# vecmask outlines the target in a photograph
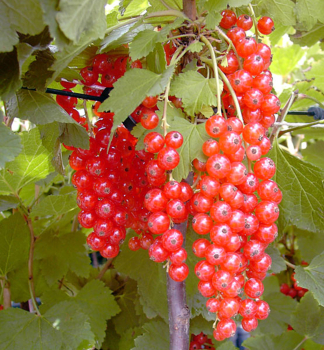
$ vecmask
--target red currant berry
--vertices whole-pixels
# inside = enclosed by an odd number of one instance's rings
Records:
[[[219,246],[213,245],[215,244],[210,244],[207,248],[205,252],[205,256],[208,263],[212,265],[220,265],[224,260],[226,256],[226,252],[224,248]]]
[[[223,270],[219,270],[215,272],[212,278],[212,284],[215,289],[219,291],[224,291],[229,288],[230,285],[233,280],[233,276],[230,272]]]
[[[228,203],[220,201],[218,202],[216,202],[211,206],[210,211],[210,215],[213,220],[220,223],[224,223],[230,220],[230,219],[232,215],[232,211],[231,207]]]
[[[222,20],[221,18],[220,26],[225,29],[228,29],[235,25],[235,24],[237,20],[235,13],[232,11],[227,9],[227,10],[222,11],[221,16],[222,14]]]
[[[232,75],[231,80],[231,84],[236,93],[243,94],[247,91],[252,87],[253,79],[252,75],[248,72],[245,70],[238,70]]]
[[[152,234],[161,234],[168,230],[168,229],[170,225],[170,221],[169,216],[164,212],[160,211],[158,212],[153,213],[149,216],[148,223],[148,228]]]
[[[246,38],[237,43],[236,46],[237,52],[240,57],[246,58],[251,55],[255,53],[256,53],[257,48],[257,44],[254,38],[248,37],[246,37]]]
[[[254,278],[250,278],[245,284],[244,290],[248,297],[249,296],[251,298],[258,298],[263,294],[264,288],[263,284],[262,283],[259,279]]]
[[[215,138],[220,136],[222,133],[226,131],[226,121],[222,116],[216,115],[214,115],[208,119],[205,124],[205,128],[208,135]]]
[[[276,169],[275,163],[269,158],[262,158],[255,163],[254,168],[254,172],[256,176],[260,179],[265,180],[267,180],[274,176]]]
[[[180,159],[178,152],[174,149],[170,147],[164,147],[158,154],[157,160],[158,162],[159,167],[166,170],[171,170],[175,168],[176,168],[179,163]]]
[[[277,203],[270,201],[262,201],[256,206],[255,210],[255,214],[259,221],[263,224],[269,225],[273,223],[278,219],[279,215],[279,209]]]
[[[258,320],[255,318],[243,318],[241,324],[242,324],[242,328],[247,332],[250,332],[256,329],[258,325]]]
[[[270,308],[268,303],[262,300],[260,300],[256,302],[257,306],[256,318],[260,320],[263,320],[267,318],[270,312]]]
[[[192,226],[195,232],[201,235],[204,235],[209,233],[213,225],[212,219],[211,219],[209,215],[203,213],[199,213],[195,215],[192,220]]]
[[[247,31],[251,29],[253,25],[253,22],[251,17],[243,14],[239,16],[237,20],[236,25],[241,28],[245,31]]]
[[[206,168],[209,175],[219,179],[222,178],[226,177],[226,176],[229,172],[231,168],[231,163],[229,159],[224,155],[219,154],[215,154],[208,159],[206,164]]]
[[[216,330],[220,333],[220,334],[226,338],[230,338],[230,337],[235,335],[236,330],[236,326],[235,322],[231,319],[223,319],[218,322]]]
[[[165,142],[163,136],[157,132],[151,132],[147,134],[144,139],[144,146],[146,151],[152,153],[158,153],[164,146]]]
[[[177,131],[172,131],[168,133],[167,134],[165,137],[165,142],[167,147],[170,147],[176,149],[182,146],[183,142],[183,136]]]
[[[181,282],[185,280],[187,277],[189,273],[189,269],[188,266],[184,263],[180,265],[175,265],[171,264],[169,268],[169,275],[173,280],[177,282]]]
[[[272,94],[266,94],[268,95],[264,95],[264,97],[263,101],[261,105],[261,110],[264,115],[271,115],[277,113],[280,109],[281,104],[280,101],[277,96],[276,96]]]
[[[171,253],[170,256],[170,260],[173,265],[181,265],[186,261],[187,257],[187,253],[185,249],[184,248],[180,248],[180,249],[176,251]]]
[[[275,29],[273,20],[269,17],[263,17],[259,19],[257,26],[258,29],[261,34],[268,35],[272,33]]]
[[[119,245],[115,244],[107,243],[101,251],[100,249],[100,253],[104,258],[108,259],[111,259],[117,256],[119,252]]]
[[[220,302],[218,299],[214,298],[209,298],[211,299],[208,299],[206,303],[206,307],[209,312],[215,313],[219,310]]]
[[[149,211],[153,212],[157,212],[161,211],[165,209],[167,203],[167,199],[163,192],[159,189],[152,189],[146,193],[144,201],[144,205]]]

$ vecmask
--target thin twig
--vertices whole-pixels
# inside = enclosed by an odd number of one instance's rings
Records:
[[[250,11],[254,26],[255,29],[256,41],[258,44],[259,34],[257,26],[257,22],[255,14],[253,8],[251,4],[248,5]]]
[[[87,107],[87,100],[84,99],[83,102],[83,106],[86,119],[87,120],[88,130],[91,136],[93,136],[92,126],[90,121],[88,112]]]
[[[304,94],[299,94],[298,97],[298,99],[307,99],[311,100],[320,105],[320,107],[324,109],[324,104],[315,98],[311,96]]]
[[[298,126],[288,129],[284,130],[279,133],[279,136],[281,136],[286,133],[291,132],[298,130],[299,130],[317,125],[324,124],[324,120],[320,120],[322,121],[317,121],[310,123],[306,123],[302,125]]]
[[[103,277],[105,273],[109,268],[113,261],[113,259],[108,259],[106,263],[103,266],[101,270],[97,276],[96,279],[101,280],[102,276]]]
[[[286,260],[284,260],[285,264],[293,269],[297,268],[295,267],[297,266],[291,263]]]
[[[302,341],[292,350],[298,350],[301,345],[308,339],[307,335],[306,337],[302,339]]]
[[[170,81],[169,81],[166,88],[164,96],[164,103],[162,119],[163,135],[165,137],[167,133],[167,130],[169,126],[167,122],[167,112],[168,100],[169,102],[168,97],[170,86]]]
[[[8,280],[4,277],[5,278],[1,278],[2,296],[3,301],[3,305],[4,309],[7,309],[11,307],[11,297],[10,284]]]

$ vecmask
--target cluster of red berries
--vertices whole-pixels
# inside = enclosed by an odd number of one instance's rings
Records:
[[[225,73],[235,92],[242,110],[245,125],[237,118],[233,96],[226,91],[223,93],[222,100],[227,113],[227,119],[220,115],[211,116],[205,124],[206,132],[213,138],[203,143],[202,151],[208,158],[206,163],[196,161],[194,165],[201,173],[201,180],[197,187],[200,191],[191,198],[191,205],[193,217],[192,224],[194,230],[201,235],[210,234],[210,240],[205,238],[198,239],[192,246],[196,257],[205,258],[196,264],[195,273],[199,280],[198,289],[202,295],[209,298],[206,304],[208,310],[217,314],[217,324],[213,334],[218,342],[234,335],[236,330],[236,324],[231,318],[238,313],[243,316],[242,325],[243,329],[249,332],[256,328],[259,320],[266,319],[270,311],[268,303],[259,299],[264,289],[262,282],[271,266],[271,257],[264,252],[269,243],[273,242],[277,235],[277,227],[274,223],[279,215],[278,205],[282,198],[282,194],[276,183],[270,179],[274,176],[276,170],[274,162],[270,158],[261,157],[267,154],[271,146],[270,142],[265,133],[274,121],[274,114],[280,110],[280,100],[270,92],[272,88],[272,74],[267,70],[271,62],[271,51],[268,46],[246,37],[245,31],[251,29],[253,22],[249,16],[243,15],[237,19],[233,11],[225,10],[220,25],[229,30],[227,34],[234,44],[239,57],[231,50],[227,55],[227,67],[219,65],[220,69]],[[249,160],[254,162],[253,171],[250,163],[248,171],[242,162],[246,155]],[[261,26],[266,22],[264,17],[258,24],[259,31],[265,34],[266,30]],[[240,58],[244,58],[243,69],[239,69],[242,63]]]
[[[292,272],[291,279],[293,283],[293,285],[291,288],[288,284],[284,283],[280,286],[280,292],[292,298],[302,298],[308,290],[308,289],[303,288],[298,286],[298,284],[294,276],[296,274]]]
[[[183,247],[183,236],[180,231],[171,227],[171,223],[176,224],[181,223],[187,220],[189,213],[186,203],[190,200],[193,195],[193,189],[186,183],[172,180],[167,182],[167,173],[173,170],[178,164],[180,159],[177,149],[182,146],[183,138],[179,132],[175,131],[170,131],[164,138],[159,132],[151,132],[146,135],[144,139],[145,150],[151,154],[157,154],[156,158],[149,161],[146,167],[146,171],[148,182],[155,187],[146,193],[144,201],[145,208],[151,213],[148,219],[148,229],[152,238],[152,243],[149,249],[149,253],[150,259],[156,262],[163,262],[169,259],[170,263],[168,270],[170,277],[177,282],[183,281],[188,275],[189,269],[185,262],[188,255]],[[134,244],[137,240],[137,237],[133,237],[129,242],[130,249],[135,250]],[[158,236],[153,238],[153,234]]]
[[[212,341],[207,335],[202,332],[201,333],[197,335],[193,335],[192,333],[191,340],[189,350],[195,350],[204,349],[215,350],[215,348],[213,345]]]

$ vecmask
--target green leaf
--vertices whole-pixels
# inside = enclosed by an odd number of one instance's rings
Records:
[[[82,33],[86,32],[90,29],[96,31],[98,38],[103,38],[106,27],[105,6],[108,2],[105,0],[98,0],[94,2],[91,0],[60,0],[59,4],[60,10],[56,16],[56,19],[59,24],[60,28],[67,38],[76,43],[80,40]]]
[[[1,1],[0,4],[0,31],[2,34],[0,40],[0,52],[9,52],[13,50],[13,46],[17,44],[19,41],[18,35],[8,20],[9,15],[9,11],[6,5]]]
[[[318,22],[311,30],[307,31],[303,31],[297,30],[295,34],[291,35],[290,36],[290,40],[291,38],[292,42],[301,46],[306,46],[310,47],[317,43],[319,40],[323,38],[324,32],[324,25],[319,23]]]
[[[48,26],[52,37],[55,38],[55,43],[61,51],[63,49],[65,45],[69,45],[70,41],[64,34],[60,28],[58,23],[56,19],[56,15],[60,12],[58,11],[59,7],[59,0],[43,0],[40,2],[43,12],[43,17],[44,21]]]
[[[192,168],[191,164],[194,159],[197,158],[201,160],[205,160],[205,157],[202,151],[202,144],[210,138],[205,130],[205,124],[192,124],[188,121],[182,118],[175,118],[173,122],[170,126],[170,131],[175,130],[180,130],[184,140],[182,145],[178,152],[180,156],[180,161],[177,167],[172,172],[174,178],[178,181],[187,178],[188,175]]]
[[[140,350],[147,349],[164,350],[169,348],[169,328],[167,324],[162,321],[152,321],[144,325],[143,326],[144,334],[140,336],[135,339],[135,347],[131,350]]]
[[[298,265],[295,271],[295,277],[300,287],[305,288],[312,292],[315,298],[321,306],[324,306],[324,252],[314,258],[311,262],[310,265],[304,268]]]
[[[305,73],[305,74],[308,79],[312,79],[315,77],[314,81],[312,83],[313,86],[317,86],[316,87],[324,92],[324,73],[323,71],[324,67],[324,63],[322,60],[315,63],[310,71]]]
[[[42,301],[41,312],[48,310],[51,306],[61,302],[62,301],[67,301],[76,305],[89,317],[89,322],[91,327],[91,331],[95,334],[95,338],[99,348],[105,337],[106,321],[120,312],[120,309],[109,289],[103,285],[105,284],[98,280],[93,280],[89,282],[77,293],[75,297],[70,297],[63,292],[58,290],[54,292],[52,291],[45,293],[44,294],[41,299]]]
[[[29,231],[27,225],[19,212],[1,221],[0,238],[1,243],[0,246],[0,275],[5,276],[9,272],[14,270],[20,265],[28,260],[28,254],[30,242],[30,236]]]
[[[58,216],[66,213],[76,208],[77,208],[76,199],[76,193],[61,195],[54,195],[46,196],[44,200],[40,201],[39,203],[34,206],[31,212],[31,217],[40,216],[38,217],[47,216]]]
[[[284,227],[290,223],[301,229],[307,230],[319,233],[324,224],[324,212],[323,199],[324,191],[322,183],[323,173],[320,169],[293,156],[286,152],[281,150],[277,143],[274,143],[273,148],[269,153],[268,156],[273,159],[276,164],[277,170],[273,180],[277,182],[279,187],[283,193],[283,199],[279,206],[281,213],[279,217],[279,222]]]
[[[27,132],[23,132],[22,135],[21,140],[23,147],[22,152],[12,162],[6,163],[6,168],[0,171],[0,194],[8,194],[12,193],[17,194],[22,187],[46,177],[51,172],[55,170],[51,163],[52,154],[41,144],[39,129],[35,128]]]
[[[71,233],[70,231],[66,233],[62,232],[56,234],[50,231],[47,231],[40,236],[35,245],[35,259],[42,260],[42,270],[48,284],[52,285],[64,276],[68,271],[72,271],[77,275],[83,277],[88,277],[90,269],[89,260],[85,246],[86,238],[84,234],[80,231]]]
[[[20,90],[17,94],[18,103],[19,109],[19,119],[28,119],[33,123],[42,125],[51,123],[57,121],[63,123],[68,123],[77,124],[67,113],[67,112],[54,101],[49,94],[37,91],[24,90]]]
[[[222,343],[222,345],[218,347],[217,346],[217,350],[237,350],[237,347],[234,346],[233,342],[229,341],[225,341],[227,342]]]
[[[132,349],[135,345],[135,340],[139,335],[143,334],[143,331],[141,327],[136,327],[132,328],[128,328],[123,334],[123,335],[120,340],[118,345],[118,349],[123,349],[128,350]]]
[[[294,234],[296,235],[298,248],[300,251],[302,259],[309,262],[310,261],[316,256],[320,254],[324,251],[324,241],[322,235],[322,233],[316,233],[302,230],[294,229]]]
[[[183,105],[185,110],[189,115],[194,116],[195,114],[200,112],[203,106],[217,106],[216,96],[216,92],[215,79],[207,79],[199,73],[194,71],[187,71],[187,72],[179,74],[174,80],[171,85],[170,94],[182,99]],[[220,88],[222,91],[222,84],[220,81]]]
[[[77,148],[89,149],[89,136],[86,130],[81,125],[74,123],[76,124],[66,123],[60,123],[59,126],[60,133],[59,140],[63,143],[69,146],[73,146]]]
[[[89,322],[89,318],[81,307],[80,307],[74,303],[68,301],[64,301],[55,305],[43,315],[56,329],[60,331],[65,348],[69,350],[80,349],[87,349],[93,347],[95,344],[94,334],[91,330]]]
[[[284,259],[282,258],[278,249],[273,247],[269,247],[266,249],[266,253],[270,255],[271,259],[272,259],[271,270],[274,273],[279,273],[287,269]]]
[[[21,87],[20,70],[19,64],[17,56],[17,50],[15,47],[14,50],[10,52],[6,53],[0,53],[0,69],[1,73],[0,78],[0,97],[4,100],[8,100],[15,92],[15,91]]]
[[[319,306],[317,302],[314,298],[311,293],[306,293],[299,303],[295,311],[292,315],[291,320],[291,325],[298,334],[311,338],[316,342],[324,345],[324,335],[323,331],[324,327],[324,308]]]
[[[22,149],[22,145],[21,144],[19,135],[13,133],[10,128],[6,127],[3,123],[0,123],[0,169],[4,167],[6,162],[12,161],[16,156],[18,156]]]
[[[290,0],[256,0],[257,5],[258,15],[267,16],[271,17],[276,25],[277,22],[285,26],[292,26],[296,24],[295,6],[294,2]]]
[[[304,160],[311,163],[320,168],[324,170],[324,161],[323,157],[324,147],[324,141],[318,141],[307,145],[307,146],[308,147],[302,150],[301,151]]]
[[[276,74],[280,75],[285,76],[291,72],[296,66],[300,60],[305,54],[305,50],[303,50],[300,46],[296,45],[292,45],[283,48],[277,47],[272,48],[273,60],[271,67],[271,71]]]
[[[156,74],[148,70],[142,69],[133,69],[126,72],[124,76],[117,81],[114,85],[114,89],[110,94],[109,98],[104,101],[99,108],[99,111],[109,110],[115,113],[114,120],[114,125],[112,129],[112,132],[139,106],[146,96],[151,96],[158,95],[163,92],[173,74],[175,66],[171,65],[161,74]],[[127,98],[127,104],[125,102]]]
[[[4,310],[0,313],[0,350],[11,349],[38,350],[57,350],[62,348],[63,338],[59,330],[55,329],[51,323],[44,318],[22,310],[17,308],[12,308]]]
[[[13,196],[4,196],[0,195],[0,212],[6,211],[6,210],[14,208],[18,208],[17,207],[19,203],[19,199],[17,197]]]
[[[250,350],[275,350],[273,349],[287,350],[300,349],[295,347],[302,341],[303,337],[298,334],[292,330],[293,331],[286,332],[278,336],[266,335],[259,337],[251,337],[247,339],[243,342],[243,346]],[[263,321],[259,322],[262,323]]]
[[[167,321],[168,317],[166,289],[166,272],[162,265],[155,263],[149,259],[147,251],[140,250],[135,252],[130,251],[126,242],[125,241],[121,252],[115,260],[114,265],[118,272],[122,273],[137,281],[138,287],[138,292],[140,296],[144,311],[150,319],[158,315]]]
[[[177,18],[174,22],[164,27],[159,31],[155,31],[150,29],[145,30],[138,33],[131,43],[130,46],[130,55],[133,60],[139,59],[146,56],[151,52],[152,52],[156,44],[163,42],[167,40],[167,36],[170,31],[180,26],[183,22],[183,18]]]
[[[319,0],[299,0],[296,4],[296,9],[298,21],[302,23],[306,30],[309,30],[314,27],[318,20],[323,23],[323,18],[322,14],[324,11],[324,5],[323,1]]]
[[[275,25],[275,31],[272,32],[269,36],[269,37],[271,44],[273,47],[278,44],[285,34],[287,34],[291,29],[291,27],[277,23]]]
[[[139,15],[143,13],[149,6],[148,0],[132,0],[129,5],[128,5],[124,14],[122,15],[125,17],[131,17]]]
[[[164,49],[161,43],[157,43],[155,46],[154,50],[146,57],[147,67],[149,70],[155,73],[160,74],[164,72],[166,68],[166,61]]]

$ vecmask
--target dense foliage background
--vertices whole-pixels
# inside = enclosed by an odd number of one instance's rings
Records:
[[[6,308],[0,312],[0,349],[110,349],[149,349],[164,350],[168,348],[168,317],[165,271],[162,266],[149,261],[146,251],[131,252],[125,243],[119,256],[112,262],[106,263],[90,252],[85,243],[89,230],[79,228],[77,221],[76,191],[71,184],[72,169],[68,165],[69,152],[61,147],[61,142],[78,147],[88,148],[88,134],[44,90],[48,87],[61,89],[59,79],[80,80],[79,70],[89,64],[97,52],[110,52],[114,55],[129,53],[132,59],[144,59],[148,68],[120,82],[115,94],[103,106],[116,112],[115,126],[122,122],[138,105],[149,90],[154,87],[160,93],[159,87],[174,71],[166,68],[162,43],[167,41],[167,30],[159,36],[152,29],[157,24],[169,25],[169,30],[179,27],[183,21],[181,0],[135,0],[131,1],[83,0],[2,0],[0,4],[0,93],[4,123],[0,123],[0,276],[1,286],[0,303]],[[286,123],[302,123],[301,128],[284,134],[274,144],[269,156],[275,160],[277,167],[276,181],[284,195],[280,205],[279,238],[267,251],[273,259],[271,274],[265,280],[264,298],[271,307],[270,315],[244,344],[249,350],[321,350],[324,342],[324,241],[322,234],[324,223],[323,181],[324,177],[324,128],[303,125],[314,121],[311,117],[288,115]],[[215,27],[221,19],[220,11],[228,5],[236,8],[237,13],[248,12],[247,4],[251,3],[257,16],[267,15],[273,18],[276,29],[266,40],[273,48],[273,62],[270,68],[275,78],[275,89],[284,106],[293,91],[298,90],[299,98],[292,106],[291,110],[305,110],[314,105],[324,106],[324,1],[317,0],[199,0],[197,4],[198,13],[209,29]],[[197,278],[191,273],[186,282],[187,300],[191,313],[191,332],[197,334],[201,332],[211,335],[214,316],[206,312],[204,298],[197,292]],[[195,94],[205,83],[191,78],[195,63],[184,80],[178,79],[173,88],[181,96],[187,112],[192,115],[204,107],[203,114],[209,115],[212,96]],[[180,152],[181,162],[174,174],[175,179],[187,178],[193,158],[199,157],[202,139],[197,126],[182,131],[186,141]],[[281,283],[292,284],[290,276],[294,270],[299,285],[310,290],[302,299],[293,299],[279,292]],[[191,245],[197,236],[190,228],[187,237],[188,264],[192,271],[197,258],[191,252]],[[78,109],[92,118],[92,102],[79,100]],[[179,113],[173,116],[172,130],[183,128]],[[40,300],[39,315],[35,315],[35,306],[30,301],[33,294]],[[141,141],[144,132],[138,125],[133,132]],[[227,350],[236,348],[227,342],[216,349]],[[19,305],[23,308],[10,308],[11,301]],[[37,90],[21,90],[22,86]],[[196,51],[202,50],[198,41]],[[289,324],[294,330],[286,331]]]

